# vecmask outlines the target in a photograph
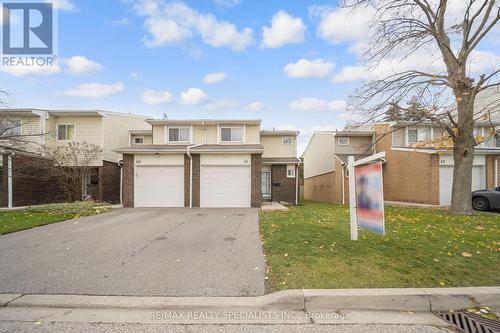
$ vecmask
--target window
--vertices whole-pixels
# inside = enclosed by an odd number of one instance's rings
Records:
[[[223,142],[243,142],[243,128],[241,127],[221,127],[220,132],[220,141]]]
[[[290,145],[293,144],[293,137],[283,137],[282,140],[282,144],[286,145]]]
[[[287,178],[295,178],[295,165],[287,165]]]
[[[338,140],[338,145],[349,145],[350,143],[350,139],[346,137],[339,137]]]
[[[144,142],[144,137],[135,137],[134,140],[134,144],[143,144]]]
[[[1,118],[0,121],[0,135],[5,136],[10,136],[21,135],[21,119]]]
[[[190,142],[190,128],[188,127],[180,127],[178,128],[168,128],[168,141],[171,142]]]
[[[408,129],[408,144],[414,144],[414,143],[427,141],[431,139],[431,132],[430,128],[411,128],[413,129]]]
[[[58,129],[57,136],[58,140],[64,141],[75,140],[75,125],[61,124],[59,126],[58,124]]]

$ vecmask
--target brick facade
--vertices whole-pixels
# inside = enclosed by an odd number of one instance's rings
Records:
[[[287,165],[272,165],[271,172],[272,170],[272,200],[276,202],[284,201],[291,204],[294,204],[296,199],[296,178],[287,178]],[[298,176],[297,172],[295,176]]]
[[[200,154],[192,154],[193,168],[193,178],[192,207],[200,207]],[[190,204],[190,160],[186,153],[184,156],[184,206],[189,208]]]
[[[262,203],[262,154],[252,154],[251,159],[251,207],[261,207]]]
[[[120,177],[121,169],[117,163],[107,162],[109,161],[103,161],[103,167],[99,169],[99,180],[100,200],[106,202],[115,204],[120,202]]]
[[[129,208],[134,207],[134,155],[124,154],[123,157],[123,189],[122,187],[123,195],[123,206]]]
[[[380,152],[385,150],[387,163],[383,166],[384,184],[384,199],[388,201],[396,201],[439,205],[439,156],[436,154],[431,154],[414,151],[397,151],[391,149],[392,141],[389,125],[376,125],[375,130],[378,141],[376,145],[376,150]]]
[[[68,200],[67,194],[64,191],[63,185],[59,177],[53,171],[53,165],[51,161],[46,158],[17,154],[12,157],[12,202],[14,207],[18,206],[22,206],[64,202]],[[8,155],[4,155],[3,159],[2,176],[2,198],[1,207],[8,207]]]
[[[487,155],[486,158],[486,187],[489,188],[493,188],[497,186],[497,184],[495,184],[495,177],[498,181],[500,174],[500,173],[498,173],[496,178],[494,174],[495,170],[495,160],[496,160],[500,159],[500,156],[496,155]]]

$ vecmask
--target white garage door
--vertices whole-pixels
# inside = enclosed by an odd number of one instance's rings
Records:
[[[453,176],[453,166],[440,166],[440,173],[439,177],[440,183],[440,205],[450,205],[451,203],[452,192]],[[486,188],[485,170],[485,166],[473,166],[472,177],[472,187],[471,191],[479,190]]]
[[[184,170],[183,166],[136,166],[134,182],[134,201],[135,207],[184,207]]]
[[[240,165],[202,165],[200,176],[200,207],[251,207],[251,170],[250,166]]]

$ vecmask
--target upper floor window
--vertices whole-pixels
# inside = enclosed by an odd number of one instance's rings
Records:
[[[287,178],[295,178],[295,165],[287,165]]]
[[[431,137],[430,128],[409,128],[408,131],[408,144],[413,144],[415,143],[427,141],[431,139]]]
[[[188,127],[181,127],[173,128],[175,127],[170,128],[169,126],[168,131],[168,141],[171,142],[190,142],[190,128]]]
[[[21,119],[1,118],[0,121],[0,135],[4,136],[16,136],[21,135]]]
[[[59,124],[58,127],[57,136],[58,140],[65,141],[75,140],[75,125],[63,124]]]
[[[346,137],[339,137],[338,140],[338,144],[341,145],[349,145],[350,143],[350,139]]]
[[[243,142],[243,127],[221,127],[220,132],[220,141],[223,142]]]
[[[140,136],[142,137],[134,137],[133,141],[135,145],[136,144],[143,144],[144,142],[144,137]]]
[[[282,140],[282,144],[286,145],[290,145],[293,144],[293,137],[283,137]]]

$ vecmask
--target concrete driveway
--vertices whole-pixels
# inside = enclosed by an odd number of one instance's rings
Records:
[[[259,235],[257,209],[122,209],[107,214],[73,220],[6,235],[0,237],[0,292],[59,294],[196,296],[251,296],[264,294],[265,263]]]

